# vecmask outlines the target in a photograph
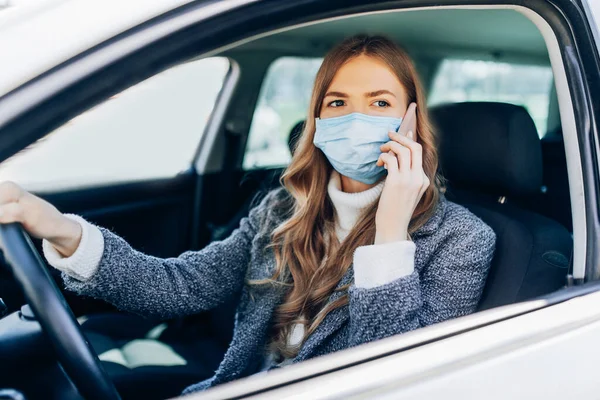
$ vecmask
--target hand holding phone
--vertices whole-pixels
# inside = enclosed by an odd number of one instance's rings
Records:
[[[387,171],[386,181],[379,202],[376,217],[376,227],[375,244],[381,244],[406,240],[409,238],[408,229],[413,214],[421,198],[429,186],[430,182],[423,169],[423,160],[422,147],[417,141],[417,126],[416,103],[411,103],[408,107],[397,132],[389,132],[390,141],[381,146],[382,153],[377,161],[377,165],[384,166]]]

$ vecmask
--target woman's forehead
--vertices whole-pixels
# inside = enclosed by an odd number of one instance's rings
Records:
[[[361,55],[346,62],[336,73],[328,90],[346,93],[350,95],[361,94],[383,90],[388,90],[397,95],[404,95],[404,90],[396,74],[382,61],[365,55]]]

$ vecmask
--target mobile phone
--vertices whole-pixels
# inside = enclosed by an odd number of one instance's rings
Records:
[[[407,136],[408,132],[411,131],[413,132],[413,139],[416,139],[416,122],[417,118],[416,113],[416,103],[413,102],[409,105],[400,125],[398,132],[404,136]]]

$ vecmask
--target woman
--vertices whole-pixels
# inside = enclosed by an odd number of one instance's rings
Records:
[[[50,264],[62,271],[67,289],[105,300],[125,311],[163,318],[181,317],[214,308],[241,291],[233,340],[215,376],[186,390],[200,390],[244,376],[412,330],[476,311],[496,242],[493,231],[463,207],[450,203],[440,193],[435,140],[426,115],[425,99],[414,68],[408,56],[391,41],[382,37],[357,36],[344,41],[326,56],[316,78],[307,123],[291,163],[282,178],[284,188],[269,193],[229,238],[175,258],[163,259],[147,256],[131,248],[123,239],[76,216],[61,214],[52,206],[10,182],[0,185],[0,223],[19,221],[30,234],[43,240],[44,253]],[[417,129],[405,135],[396,133],[410,103],[417,103]]]

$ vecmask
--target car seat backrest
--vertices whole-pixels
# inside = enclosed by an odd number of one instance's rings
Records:
[[[551,135],[547,135],[541,139],[543,167],[543,185],[541,189],[537,194],[523,197],[518,199],[519,204],[528,209],[539,213],[561,223],[565,228],[571,232],[573,231],[569,184],[568,174],[564,144],[561,131]]]
[[[541,146],[534,123],[527,111],[522,107],[504,103],[469,102],[451,104],[435,107],[430,110],[432,118],[439,130],[439,148],[441,169],[444,175],[455,187],[475,189],[479,192],[500,196],[526,195],[538,192],[542,185]]]
[[[305,124],[305,120],[301,120],[295,124],[291,130],[289,135],[288,138],[288,146],[291,154],[293,155],[295,151],[297,145],[304,128]]]
[[[572,218],[568,175],[564,143],[561,133],[556,136],[549,138],[544,137],[542,140],[542,151],[544,170],[543,190],[538,197],[538,202],[543,208],[540,212],[559,221],[570,231],[572,231]]]
[[[533,212],[520,208],[511,199],[538,193],[542,183],[542,162],[540,141],[532,119],[523,107],[501,103],[472,102],[443,105],[431,108],[430,113],[439,137],[440,169],[447,181],[447,198],[467,207],[485,222],[496,232],[497,238],[496,252],[480,304],[480,310],[528,299],[552,292],[563,286],[570,262],[572,247],[571,234],[559,223]]]

